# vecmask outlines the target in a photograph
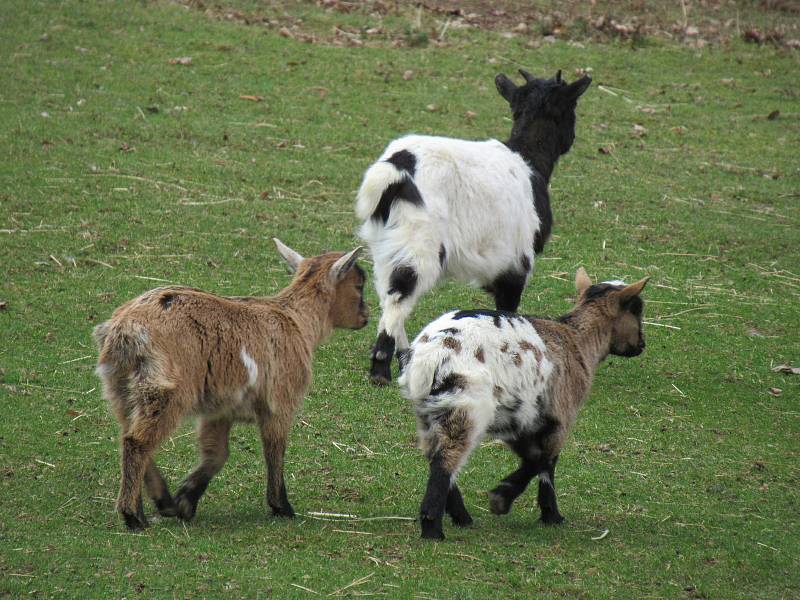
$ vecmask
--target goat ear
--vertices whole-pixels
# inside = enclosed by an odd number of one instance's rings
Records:
[[[646,277],[634,283],[627,286],[618,292],[617,291],[617,296],[622,302],[629,299],[640,294],[649,280],[649,277]]]
[[[563,83],[562,76],[562,71],[559,69],[556,74],[554,79],[556,83]]]
[[[330,273],[331,281],[335,284],[342,280],[350,270],[354,266],[359,255],[363,249],[363,247],[359,246],[336,261],[331,268]]]
[[[518,87],[507,77],[503,74],[498,74],[495,78],[495,84],[498,91],[503,98],[510,103],[512,99],[513,93]]]
[[[528,83],[535,80],[535,78],[532,74],[527,71],[523,69],[518,70],[520,74],[525,80]]]
[[[591,77],[585,76],[573,83],[557,89],[556,93],[561,101],[567,101],[576,102],[579,97],[587,90],[592,81]]]
[[[585,292],[592,284],[590,279],[586,271],[583,267],[579,267],[576,273],[575,282],[575,286],[579,297],[581,297]]]
[[[298,268],[300,264],[304,259],[301,255],[284,244],[278,238],[273,238],[273,240],[276,245],[279,252],[287,263],[291,271],[295,272]]]

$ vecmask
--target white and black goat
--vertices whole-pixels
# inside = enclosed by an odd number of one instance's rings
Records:
[[[547,187],[557,159],[570,150],[575,137],[576,103],[592,81],[586,76],[569,85],[561,79],[561,71],[552,79],[537,79],[521,69],[526,84],[519,86],[500,73],[494,81],[499,92],[509,103],[514,117],[509,141],[471,141],[441,137],[410,135],[391,142],[379,160],[366,171],[356,202],[356,216],[363,221],[359,234],[369,245],[374,261],[375,284],[382,308],[377,340],[372,350],[371,381],[383,385],[391,380],[390,364],[395,350],[402,369],[402,357],[409,346],[404,324],[419,298],[445,276],[482,287],[494,297],[497,310],[515,311],[533,265],[534,253],[539,253],[551,234],[552,218]]]
[[[267,471],[267,502],[275,515],[291,517],[294,513],[288,499],[283,475],[284,455],[291,424],[309,386],[314,349],[336,328],[359,329],[367,324],[368,310],[363,301],[364,273],[356,263],[360,247],[346,254],[330,253],[306,259],[275,239],[279,251],[296,275],[289,286],[273,297],[223,297],[192,288],[174,286],[154,289],[118,307],[108,321],[93,330],[100,351],[97,369],[104,394],[121,426],[121,479],[117,508],[129,529],[137,530],[147,526],[141,499],[142,482],[160,514],[190,520],[211,479],[220,471],[227,459],[229,433],[234,421],[255,421],[260,430]],[[197,415],[201,464],[185,478],[173,499],[151,455],[187,415]]]
[[[616,281],[593,285],[582,267],[576,275],[577,305],[571,312],[555,320],[529,317],[501,311],[469,310],[447,313],[425,327],[413,343],[407,357],[407,363],[399,381],[404,395],[411,401],[416,414],[420,447],[429,461],[430,469],[427,490],[419,510],[423,538],[443,539],[442,518],[445,510],[457,526],[473,523],[454,480],[471,453],[485,435],[502,440],[521,458],[521,465],[490,492],[490,509],[495,514],[506,514],[534,476],[539,476],[538,500],[542,522],[552,524],[563,522],[556,503],[554,470],[561,448],[591,387],[593,375],[600,362],[609,354],[629,357],[639,355],[645,346],[642,328],[643,303],[639,295],[648,279],[627,286]]]

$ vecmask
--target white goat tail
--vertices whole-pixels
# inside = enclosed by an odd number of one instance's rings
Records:
[[[437,368],[450,352],[438,345],[430,344],[416,347],[398,380],[403,396],[413,402],[423,399],[429,394],[433,385]]]
[[[384,161],[377,161],[366,172],[358,193],[355,211],[358,218],[362,220],[368,220],[375,211],[382,196],[387,187],[402,180],[406,175],[395,167],[392,163]]]

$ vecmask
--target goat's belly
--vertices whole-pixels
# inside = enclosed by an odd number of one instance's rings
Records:
[[[223,395],[217,396],[207,395],[201,403],[195,413],[200,416],[214,418],[226,418],[238,422],[252,422],[256,421],[255,402],[255,396],[251,390],[244,388],[233,390]]]

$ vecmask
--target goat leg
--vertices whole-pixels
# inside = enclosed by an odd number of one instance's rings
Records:
[[[563,523],[564,518],[560,513],[558,509],[555,488],[554,470],[558,457],[557,455],[547,463],[544,469],[539,474],[538,503],[541,511],[541,515],[540,519],[542,523],[551,525]]]
[[[442,519],[446,504],[450,487],[451,476],[444,468],[441,455],[437,453],[430,462],[429,476],[426,493],[421,504],[420,511],[421,537],[426,539],[443,540]]]
[[[502,515],[510,512],[512,505],[516,498],[523,493],[532,479],[538,472],[538,464],[532,460],[523,459],[519,468],[503,479],[493,490],[489,492],[490,510],[494,515]]]
[[[445,508],[446,512],[450,515],[453,523],[458,526],[465,527],[472,525],[473,520],[466,508],[460,491],[457,485],[453,483],[450,488],[447,496]]]

